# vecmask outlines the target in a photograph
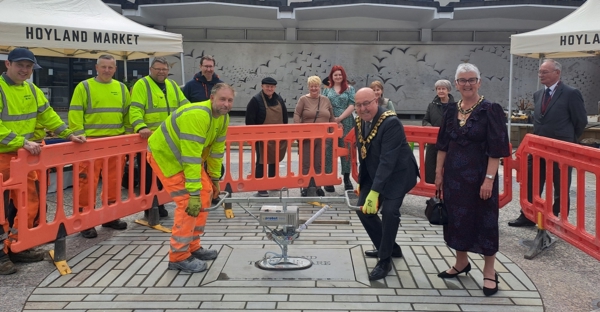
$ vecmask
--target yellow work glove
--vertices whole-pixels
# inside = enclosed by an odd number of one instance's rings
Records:
[[[219,197],[220,191],[220,186],[219,181],[221,181],[217,178],[213,178],[211,179],[212,183],[213,195],[213,199],[215,199]]]
[[[360,186],[358,183],[357,186],[355,190],[354,189],[354,193],[358,196],[360,195]]]
[[[201,203],[201,199],[199,195],[191,195],[189,199],[188,206],[185,211],[189,216],[196,217],[198,216],[201,209],[202,204]]]
[[[362,208],[362,212],[365,214],[376,214],[378,210],[379,203],[378,202],[379,193],[375,191],[371,190],[367,196],[364,204]]]

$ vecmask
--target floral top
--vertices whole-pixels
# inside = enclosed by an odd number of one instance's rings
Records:
[[[322,94],[327,97],[328,97],[330,101],[333,108],[333,112],[336,117],[340,116],[350,105],[354,105],[355,101],[355,90],[352,86],[348,86],[346,90],[340,94],[338,94],[333,87],[323,89]],[[354,125],[354,121],[352,115],[350,115],[342,121],[344,129],[344,135],[348,133],[352,129]]]

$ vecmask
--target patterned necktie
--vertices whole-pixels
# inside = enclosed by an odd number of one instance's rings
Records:
[[[543,99],[542,100],[542,114],[545,114],[547,108],[551,100],[551,90],[550,88],[546,88]]]

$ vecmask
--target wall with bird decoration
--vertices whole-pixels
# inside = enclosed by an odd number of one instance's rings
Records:
[[[392,100],[399,114],[423,114],[435,95],[434,84],[439,78],[454,81],[456,67],[463,62],[473,63],[480,69],[482,85],[478,93],[508,109],[509,65],[509,45],[479,44],[379,44],[264,42],[249,43],[234,42],[184,42],[184,66],[186,79],[191,79],[199,70],[200,58],[206,54],[214,56],[216,60],[215,71],[222,80],[234,86],[237,92],[233,110],[243,112],[252,96],[260,91],[262,78],[269,76],[278,81],[276,92],[283,97],[289,110],[293,111],[299,97],[307,93],[307,78],[313,74],[325,79],[333,65],[340,64],[346,69],[349,82],[357,89],[367,86],[376,79],[384,83],[384,96]],[[600,98],[600,89],[597,85],[600,80],[600,61],[597,57],[557,60],[563,64],[562,82],[580,90],[584,97],[588,114],[598,114],[598,102]],[[514,57],[513,108],[517,109],[519,104],[533,103],[532,94],[539,89],[537,74],[539,59]],[[171,78],[182,84],[180,56],[169,56]],[[458,101],[460,95],[453,87],[452,93]]]

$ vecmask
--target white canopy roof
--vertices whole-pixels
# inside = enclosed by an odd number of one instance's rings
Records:
[[[37,56],[49,56],[91,58],[96,58],[102,54],[112,54],[118,59],[136,59],[175,54],[183,51],[181,35],[158,30],[141,25],[119,14],[107,6],[100,0],[2,0],[0,4],[0,11],[2,15],[0,22],[0,51],[7,52],[16,47],[28,47]]]
[[[587,0],[584,4],[575,11],[562,19],[546,27],[533,31],[511,36],[511,54],[536,58],[544,57],[551,58],[555,58],[578,57],[600,55],[600,0]]]

